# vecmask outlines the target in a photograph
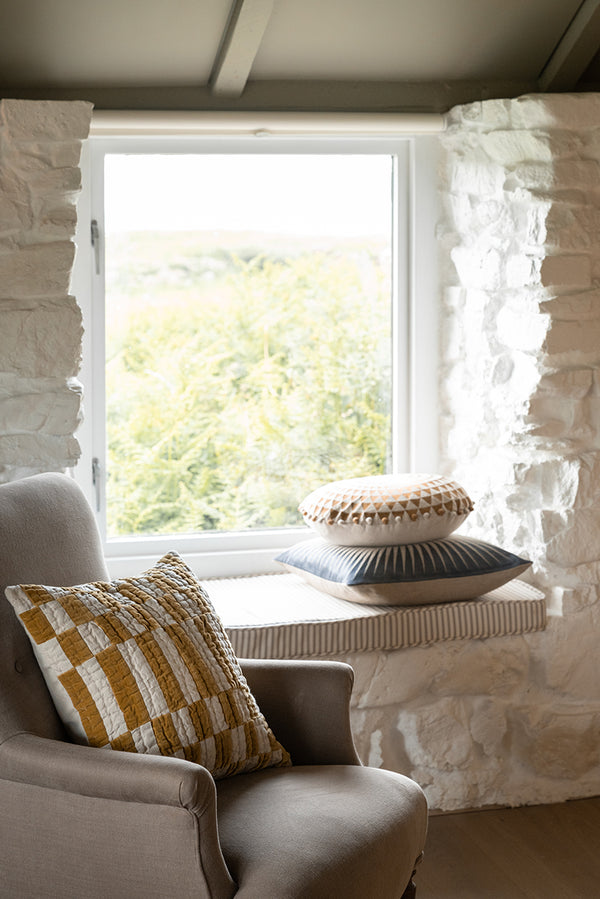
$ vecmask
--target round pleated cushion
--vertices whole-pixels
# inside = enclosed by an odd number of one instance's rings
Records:
[[[333,482],[320,487],[303,500],[299,508],[306,524],[323,538],[338,545],[379,546],[416,543],[445,538],[461,525],[473,508],[472,502],[465,490],[455,481],[440,475],[420,474],[401,474],[356,478]]]

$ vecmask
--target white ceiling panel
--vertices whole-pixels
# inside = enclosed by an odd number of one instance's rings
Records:
[[[315,108],[398,107],[406,95],[415,106],[443,105],[444,99],[460,103],[481,96],[504,96],[503,91],[544,89],[544,84],[574,90],[581,78],[589,87],[590,75],[599,77],[600,0],[0,0],[0,96],[83,96],[102,105],[117,99],[121,107],[169,108],[236,106]],[[537,81],[551,58],[551,75]]]
[[[252,70],[252,79],[296,78],[436,81],[441,80],[497,79],[520,80],[537,77],[578,7],[580,0],[351,0],[277,0]]]
[[[11,0],[0,0],[0,83],[117,86],[200,84],[207,82],[230,12],[231,0]]]

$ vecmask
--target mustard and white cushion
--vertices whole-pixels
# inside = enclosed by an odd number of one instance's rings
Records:
[[[6,588],[6,594],[28,634],[60,716],[74,740],[98,747],[179,757],[204,765],[216,779],[265,767],[291,764],[289,755],[274,736],[249,689],[228,638],[207,595],[188,566],[172,552],[139,577],[67,587],[20,585]]]
[[[299,508],[306,524],[324,539],[338,545],[359,546],[378,546],[407,544],[439,539],[446,537],[462,524],[473,508],[471,500],[464,489],[455,481],[439,475],[415,474],[401,474],[356,478],[333,482],[320,487],[304,499]]]

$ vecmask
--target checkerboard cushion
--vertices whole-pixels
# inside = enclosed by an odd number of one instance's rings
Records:
[[[170,553],[139,577],[67,587],[11,585],[5,592],[28,634],[58,710],[73,739],[96,747],[180,757],[202,764],[217,778],[290,763],[289,755],[274,736],[249,689],[228,638],[207,595],[188,566],[176,553]]]
[[[320,487],[303,500],[299,508],[306,523],[324,539],[338,545],[360,545],[377,546],[407,544],[445,538],[462,524],[474,506],[464,489],[455,481],[439,475],[413,474],[400,474],[357,478],[333,482]]]

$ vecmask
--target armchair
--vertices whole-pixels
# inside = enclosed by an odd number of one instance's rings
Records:
[[[7,584],[38,583],[64,586],[109,579],[94,518],[83,494],[71,478],[57,474],[44,474],[6,484],[0,488],[0,896],[34,899],[75,899],[101,897],[204,899],[370,899],[396,899],[413,896],[412,872],[425,844],[427,807],[420,787],[402,775],[361,766],[353,744],[348,710],[353,676],[350,666],[334,662],[242,661],[244,674],[267,720],[292,757],[293,767],[272,768],[215,781],[204,767],[181,759],[97,749],[70,742],[57,714],[26,636],[3,592]]]

